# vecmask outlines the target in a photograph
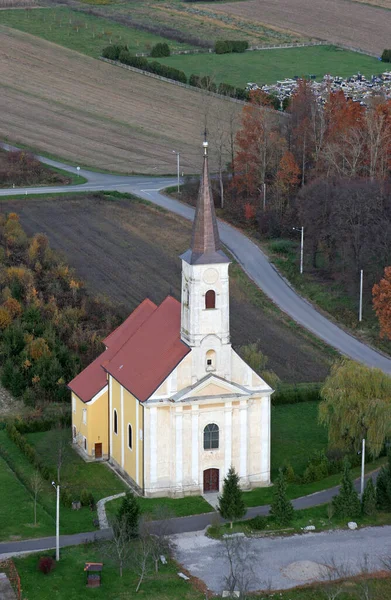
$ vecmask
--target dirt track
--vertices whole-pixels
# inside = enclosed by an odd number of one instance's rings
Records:
[[[215,4],[204,5],[208,8],[269,25],[280,27],[295,33],[350,46],[380,55],[382,51],[390,46],[391,18],[391,11],[362,3],[345,0],[246,0],[248,1],[220,4]]]
[[[68,262],[74,267],[93,293],[102,294],[125,307],[127,312],[133,309],[148,295],[154,302],[161,302],[169,292],[179,299],[180,291],[181,266],[178,257],[189,245],[191,225],[178,217],[127,201],[105,201],[85,198],[67,200],[61,197],[54,201],[34,199],[5,201],[1,203],[1,212],[14,211],[20,214],[22,223],[29,235],[40,231],[48,235],[53,248],[61,251]],[[231,268],[231,328],[233,345],[239,345],[260,340],[262,349],[269,358],[269,366],[285,381],[313,381],[323,379],[328,371],[328,357],[300,329],[289,327],[284,316],[270,308],[270,303],[260,294],[255,294],[246,276],[236,266]]]
[[[163,82],[110,65],[21,32],[0,26],[0,137],[7,137],[14,142],[20,142],[80,164],[119,172],[160,173],[176,173],[176,161],[172,151],[180,151],[182,168],[186,172],[198,172],[200,167],[200,145],[205,125],[205,113],[213,120],[218,116],[223,127],[227,127],[230,110],[239,115],[242,105],[205,96],[200,93]]]

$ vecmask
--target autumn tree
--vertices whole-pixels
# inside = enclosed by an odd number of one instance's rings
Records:
[[[387,438],[391,433],[391,378],[378,369],[373,369],[347,359],[342,359],[334,364],[321,390],[321,396],[322,400],[319,406],[319,421],[328,428],[329,446],[355,452],[359,450],[363,437],[366,441],[369,452],[375,459],[379,455]]]
[[[380,333],[381,337],[391,339],[391,267],[386,267],[384,270],[384,276],[379,283],[374,285],[372,290],[373,296],[373,305],[380,324]]]
[[[281,133],[278,115],[261,105],[257,95],[253,95],[250,103],[243,108],[242,125],[236,136],[237,153],[235,159],[235,174],[233,183],[239,193],[244,193],[245,200],[259,198],[262,192],[261,187],[269,178],[274,179],[281,157],[285,150],[285,141]]]

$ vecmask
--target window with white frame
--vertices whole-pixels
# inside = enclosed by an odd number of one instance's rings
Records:
[[[76,399],[72,394],[72,408],[74,414],[76,411]]]
[[[217,424],[212,423],[207,425],[204,429],[204,450],[210,450],[219,448],[219,428]]]
[[[117,411],[118,410],[114,409],[113,420],[113,430],[115,434],[118,434],[118,416]]]
[[[83,415],[82,420],[83,418],[83,424],[86,425],[87,423],[87,409],[83,409]]]
[[[87,451],[87,441],[86,437],[83,437],[83,446],[85,451]]]

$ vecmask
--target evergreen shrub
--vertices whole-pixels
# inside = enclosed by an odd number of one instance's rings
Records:
[[[154,45],[151,51],[151,56],[155,58],[167,57],[170,56],[170,49],[167,43],[163,42],[165,43],[158,43]]]
[[[340,487],[339,494],[333,498],[332,502],[335,512],[335,516],[350,519],[360,516],[361,512],[361,504],[351,476],[350,463],[346,457],[344,460],[344,469]]]
[[[215,44],[215,50],[216,54],[237,53],[242,53],[247,50],[249,45],[247,41],[243,41],[237,40],[236,41],[230,40],[218,40]]]
[[[382,54],[381,57],[381,61],[384,62],[391,62],[391,49],[384,49]]]
[[[368,480],[364,490],[362,501],[362,514],[368,516],[374,516],[376,513],[377,504],[376,495],[376,489],[373,482],[371,476]]]
[[[136,497],[131,491],[127,491],[123,499],[117,514],[118,523],[122,524],[124,521],[127,530],[127,534],[131,537],[136,537],[138,533],[138,528],[141,510]]]
[[[123,45],[113,45],[115,44],[105,47],[102,51],[102,56],[105,58],[112,60],[118,60],[120,54],[123,50],[127,51],[128,50],[127,46]]]
[[[230,521],[231,529],[233,521],[242,518],[246,512],[246,507],[242,497],[243,495],[242,491],[239,485],[239,477],[234,468],[231,466],[224,480],[223,490],[222,494],[219,498],[219,502],[218,509],[222,517]]]
[[[275,482],[273,496],[273,500],[271,505],[270,514],[280,526],[286,526],[290,524],[294,515],[294,508],[287,496],[286,487],[286,479],[283,471],[281,468],[277,479]]]

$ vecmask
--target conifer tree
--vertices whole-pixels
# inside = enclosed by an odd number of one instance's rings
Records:
[[[332,502],[335,510],[335,515],[338,517],[351,518],[358,517],[361,512],[361,506],[357,491],[355,490],[350,470],[350,465],[347,459],[345,458],[344,463],[343,474],[339,491],[339,495],[334,497]]]
[[[117,516],[118,522],[126,524],[126,529],[129,536],[133,537],[137,536],[138,531],[138,527],[141,509],[136,498],[132,492],[128,491],[123,498],[121,505],[118,511]]]
[[[223,518],[229,520],[231,528],[234,520],[239,519],[245,515],[246,511],[246,507],[243,500],[242,493],[239,484],[239,477],[234,468],[231,466],[224,480],[223,490],[222,494],[219,498],[218,510]]]
[[[274,496],[270,511],[271,516],[273,516],[278,524],[283,525],[289,525],[293,518],[294,512],[293,506],[287,496],[286,489],[286,482],[284,473],[281,468],[278,477],[275,483],[274,492]]]
[[[377,478],[376,484],[376,488],[377,506],[380,510],[391,511],[391,452],[389,452],[388,457],[388,464],[382,467]]]
[[[372,478],[369,478],[365,487],[362,499],[362,514],[368,516],[372,516],[376,514],[376,490]]]

